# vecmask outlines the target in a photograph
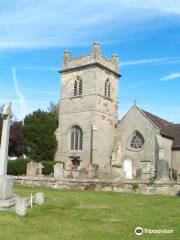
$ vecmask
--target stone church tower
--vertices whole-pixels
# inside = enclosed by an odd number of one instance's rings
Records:
[[[119,61],[117,55],[113,55],[111,59],[104,58],[101,53],[100,45],[95,42],[89,55],[76,58],[71,58],[71,54],[68,50],[64,52],[63,66],[60,72],[61,74],[61,95],[59,121],[59,127],[56,133],[58,141],[58,149],[55,158],[56,161],[64,161],[66,169],[71,168],[77,169],[84,168],[88,169],[91,166],[98,165],[99,169],[103,169],[110,166],[112,153],[115,142],[115,129],[118,119],[118,84],[120,75],[119,72]]]

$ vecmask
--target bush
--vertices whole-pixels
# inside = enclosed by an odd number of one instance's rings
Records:
[[[40,162],[38,161],[34,161],[30,159],[26,159],[20,158],[16,160],[12,160],[8,161],[8,171],[7,171],[9,175],[16,175],[14,176],[22,175],[26,175],[27,166],[28,162],[32,161],[35,162]],[[42,173],[45,175],[51,175],[49,174],[53,173],[53,165],[57,163],[61,163],[63,162],[47,161],[40,161],[44,167],[42,170]]]
[[[14,176],[20,175],[24,175],[26,174],[27,164],[27,163],[31,160],[27,159],[20,158],[16,160],[9,160],[8,162],[7,173],[10,175],[16,175]]]
[[[41,163],[42,163],[44,167],[42,171],[43,174],[45,175],[49,175],[54,172],[53,166],[57,163],[61,163],[63,162],[51,161],[41,161]]]

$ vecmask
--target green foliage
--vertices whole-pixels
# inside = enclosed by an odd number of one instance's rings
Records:
[[[15,160],[9,160],[8,163],[8,173],[9,175],[13,175],[17,176],[24,175],[26,174],[27,166],[28,162],[32,161],[34,162],[38,162],[36,161],[34,161],[28,158],[28,159],[19,158]],[[42,171],[43,174],[46,175],[51,175],[49,174],[53,173],[53,167],[57,162],[53,161],[38,161],[42,163],[44,167]],[[59,163],[63,163],[61,162],[59,162]]]
[[[27,115],[24,120],[23,133],[24,131],[25,142],[27,155],[32,159],[36,159],[38,161],[43,160],[41,159],[48,160],[53,160],[57,145],[57,143],[55,135],[55,131],[57,128],[57,122],[55,116],[49,112],[41,111],[42,110],[37,110],[31,114]]]
[[[20,158],[16,160],[9,160],[8,162],[7,173],[10,175],[24,175],[26,174],[27,164],[30,160],[28,159],[24,159]]]
[[[56,163],[57,163],[59,162],[51,161],[41,161],[41,163],[42,163],[44,167],[42,171],[43,174],[45,175],[49,175],[54,172],[53,167]]]
[[[139,187],[140,186],[136,183],[133,183],[132,186],[133,191],[137,191]]]
[[[49,105],[48,110],[56,120],[57,124],[58,124],[59,114],[59,102],[55,103],[51,101],[50,103],[50,107]]]

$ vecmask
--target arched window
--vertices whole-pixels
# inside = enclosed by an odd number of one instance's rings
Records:
[[[83,134],[81,128],[78,126],[73,126],[71,129],[71,150],[82,150]]]
[[[105,83],[105,97],[110,99],[111,97],[111,84],[108,78]]]
[[[83,83],[81,78],[79,77],[81,76],[77,76],[76,80],[74,82],[74,96],[82,95],[83,91]]]
[[[131,140],[130,147],[136,150],[141,150],[145,142],[143,137],[140,132],[136,131],[135,131],[133,135]]]
[[[74,85],[74,96],[78,95],[78,84],[77,80],[75,80]]]

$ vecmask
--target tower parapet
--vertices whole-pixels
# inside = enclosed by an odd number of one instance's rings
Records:
[[[78,68],[81,69],[90,67],[95,66],[102,68],[113,73],[119,77],[120,77],[119,70],[119,59],[118,55],[114,54],[113,54],[111,59],[109,59],[105,57],[101,54],[101,48],[99,43],[98,42],[94,42],[92,48],[91,53],[85,56],[80,57],[76,58],[71,58],[71,52],[67,50],[64,53],[63,63],[62,68],[60,72],[74,71],[76,68],[78,71]]]

